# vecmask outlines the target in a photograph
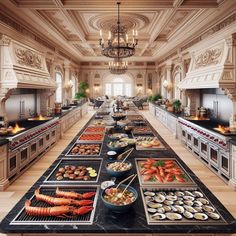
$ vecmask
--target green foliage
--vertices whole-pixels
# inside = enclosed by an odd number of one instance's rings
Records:
[[[174,108],[179,109],[181,107],[181,103],[180,100],[174,100],[173,103],[172,103]]]
[[[87,97],[86,90],[87,88],[88,90],[89,86],[87,82],[82,82],[79,84],[79,88],[78,91],[75,96],[75,98],[79,100]]]
[[[149,96],[148,101],[153,102],[157,101],[158,99],[162,99],[162,96],[160,94],[156,94],[156,95]]]

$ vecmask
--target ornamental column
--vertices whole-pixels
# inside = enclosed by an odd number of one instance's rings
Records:
[[[69,87],[70,75],[70,70],[71,66],[69,61],[65,61],[64,66],[65,73],[64,74],[64,84],[63,88],[64,92],[63,101],[64,105],[66,103],[67,105],[68,101],[70,104],[70,90],[71,88]]]
[[[166,95],[168,100],[172,100],[173,98],[173,88],[172,75],[171,71],[172,67],[172,63],[170,62],[165,66],[166,74],[166,79],[168,83],[168,84],[165,89],[166,89],[166,93],[167,91]]]

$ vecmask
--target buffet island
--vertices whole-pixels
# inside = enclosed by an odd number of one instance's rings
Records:
[[[100,108],[54,162],[45,172],[2,221],[0,226],[1,232],[10,235],[68,235],[72,234],[83,235],[100,235],[104,234],[117,235],[225,235],[230,235],[236,232],[236,222],[234,218],[211,192],[176,154],[148,122],[134,109],[120,112],[113,112],[108,108]]]

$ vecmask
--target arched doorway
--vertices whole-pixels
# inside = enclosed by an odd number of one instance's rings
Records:
[[[103,85],[104,91],[103,89],[104,94],[109,96],[110,97],[115,97],[120,95],[123,96],[131,97],[134,96],[134,80],[128,75],[127,74],[123,75],[113,75],[111,74],[104,78],[104,87]]]

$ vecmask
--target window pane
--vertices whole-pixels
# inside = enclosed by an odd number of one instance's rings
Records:
[[[105,94],[109,96],[113,95],[112,94],[112,84],[110,83],[106,83],[105,86]]]
[[[125,85],[125,95],[129,97],[131,97],[131,84],[127,83]]]
[[[123,95],[123,84],[121,83],[114,83],[113,86],[113,92],[114,96]]]

